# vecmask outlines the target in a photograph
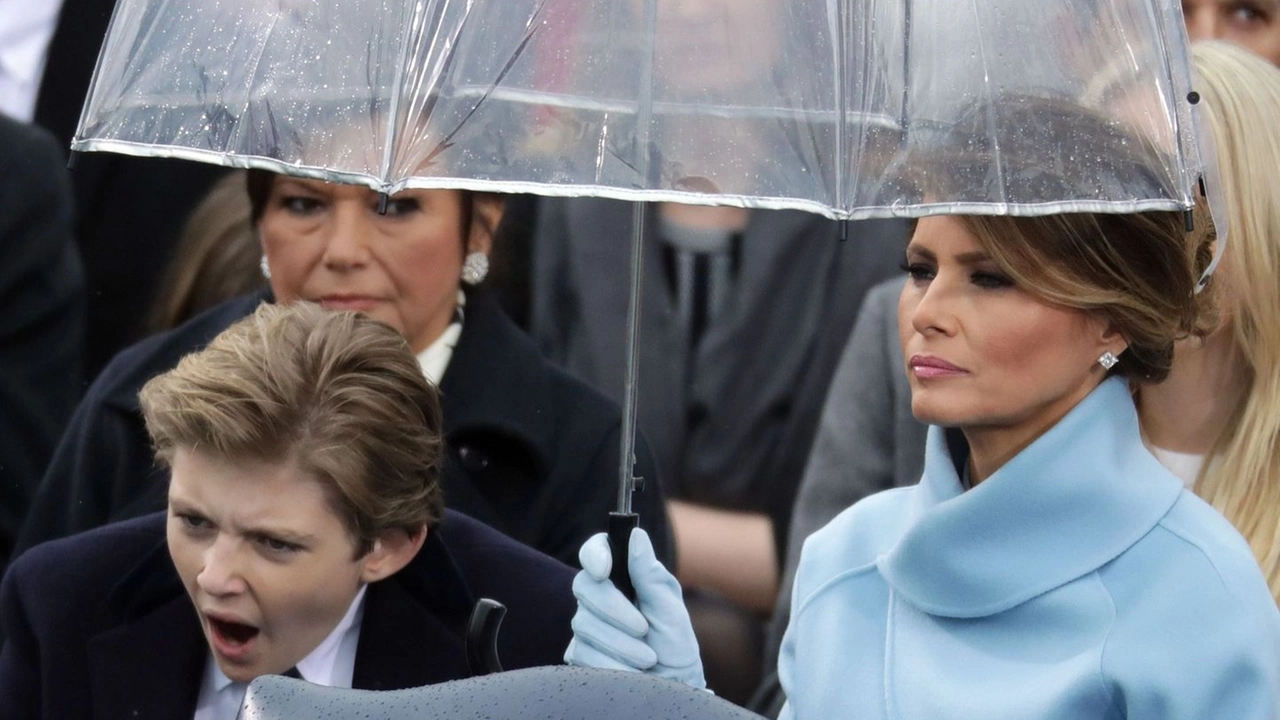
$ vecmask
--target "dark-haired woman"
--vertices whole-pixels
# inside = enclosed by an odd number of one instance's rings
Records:
[[[263,273],[269,276],[270,292],[241,297],[211,310],[168,333],[152,337],[122,352],[93,384],[74,417],[38,493],[18,548],[162,508],[167,474],[153,462],[135,397],[142,385],[264,302],[314,301],[330,309],[358,310],[399,330],[409,342],[425,373],[442,391],[448,454],[443,482],[446,504],[571,565],[583,540],[602,526],[615,503],[620,411],[611,401],[544,361],[530,341],[504,316],[495,299],[482,288],[490,250],[504,210],[501,196],[446,190],[407,190],[390,197],[383,215],[377,194],[367,188],[251,171],[247,180],[252,213],[263,247]],[[636,496],[637,509],[668,557],[669,527],[656,481]],[[652,459],[642,444],[637,473],[652,478]]]

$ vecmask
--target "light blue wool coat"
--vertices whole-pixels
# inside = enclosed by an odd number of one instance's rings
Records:
[[[1054,720],[1059,719],[1260,720],[1280,717],[1280,615],[1246,543],[1219,514],[1188,491],[1148,453],[1140,439],[1136,411],[1123,381],[1108,379],[1056,425],[978,486],[964,493],[942,429],[930,428],[922,483],[873,495],[846,511],[805,543],[794,589],[794,612],[778,663],[781,680],[790,702],[782,718],[854,718],[908,720]]]

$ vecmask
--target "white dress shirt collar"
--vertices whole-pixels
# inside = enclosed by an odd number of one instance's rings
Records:
[[[438,385],[446,370],[451,359],[453,350],[457,343],[461,333],[465,306],[465,294],[459,290],[457,309],[454,320],[440,336],[417,356],[421,368],[427,380],[434,385]]]
[[[350,688],[352,684],[356,653],[364,608],[363,603],[367,586],[362,586],[342,619],[324,640],[296,666],[302,678],[311,683],[332,687]],[[233,681],[223,673],[210,653],[207,659],[199,696],[193,720],[236,720],[247,688],[247,684]]]
[[[50,43],[56,28],[62,0],[0,0],[0,112],[23,122],[30,122],[34,115],[37,94],[40,86]]]

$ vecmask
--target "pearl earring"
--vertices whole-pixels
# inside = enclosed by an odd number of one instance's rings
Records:
[[[1118,357],[1108,350],[1098,359],[1098,363],[1106,370],[1112,369],[1119,361]]]
[[[268,260],[265,254],[263,254],[260,261],[260,270],[263,277],[268,280],[272,279]]]
[[[482,252],[472,252],[467,255],[464,261],[461,274],[461,278],[463,283],[474,286],[482,282],[487,275],[490,266],[488,256]]]

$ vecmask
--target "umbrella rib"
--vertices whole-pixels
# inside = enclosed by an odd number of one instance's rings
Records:
[[[520,42],[513,51],[511,56],[499,71],[489,87],[476,101],[467,113],[427,156],[428,165],[436,157],[451,146],[453,138],[460,132],[506,77],[524,53],[535,36],[539,26],[535,21],[543,12],[546,6],[546,0],[542,0],[532,14]],[[452,48],[456,52],[456,42]]]
[[[986,98],[985,107],[985,114],[990,128],[996,127],[995,111],[992,101],[990,73],[986,50],[982,33],[975,33],[979,62],[981,66],[984,94]],[[1008,189],[1006,184],[1004,160],[1000,151],[1000,139],[997,133],[992,132],[993,154],[999,190],[999,205],[1008,206]],[[981,15],[978,5],[978,0],[970,0],[974,21],[980,28],[981,24]]]
[[[834,72],[838,118],[836,126],[836,155],[835,168],[836,198],[842,210],[847,209],[847,178],[846,165],[848,161],[846,136],[848,105],[848,93],[846,76],[849,38],[845,28],[848,21],[848,0],[837,0],[835,6],[836,61]]]
[[[400,111],[401,97],[410,45],[415,37],[422,4],[421,0],[412,0],[412,14],[400,42],[400,52],[395,71],[391,96],[391,105],[387,121],[386,145],[384,149],[380,177],[384,193],[390,181],[390,174],[395,145],[399,136],[397,122]]]
[[[243,104],[227,147],[223,149],[223,153],[229,153],[233,147],[240,147],[244,130],[244,118],[248,115],[252,101],[253,93],[249,89],[255,86],[255,79],[258,73],[270,39],[275,32],[279,18],[279,14],[273,14],[267,30],[262,37],[262,41],[258,46],[252,63],[252,67],[246,76],[247,81]],[[271,120],[274,124],[274,116]]]

